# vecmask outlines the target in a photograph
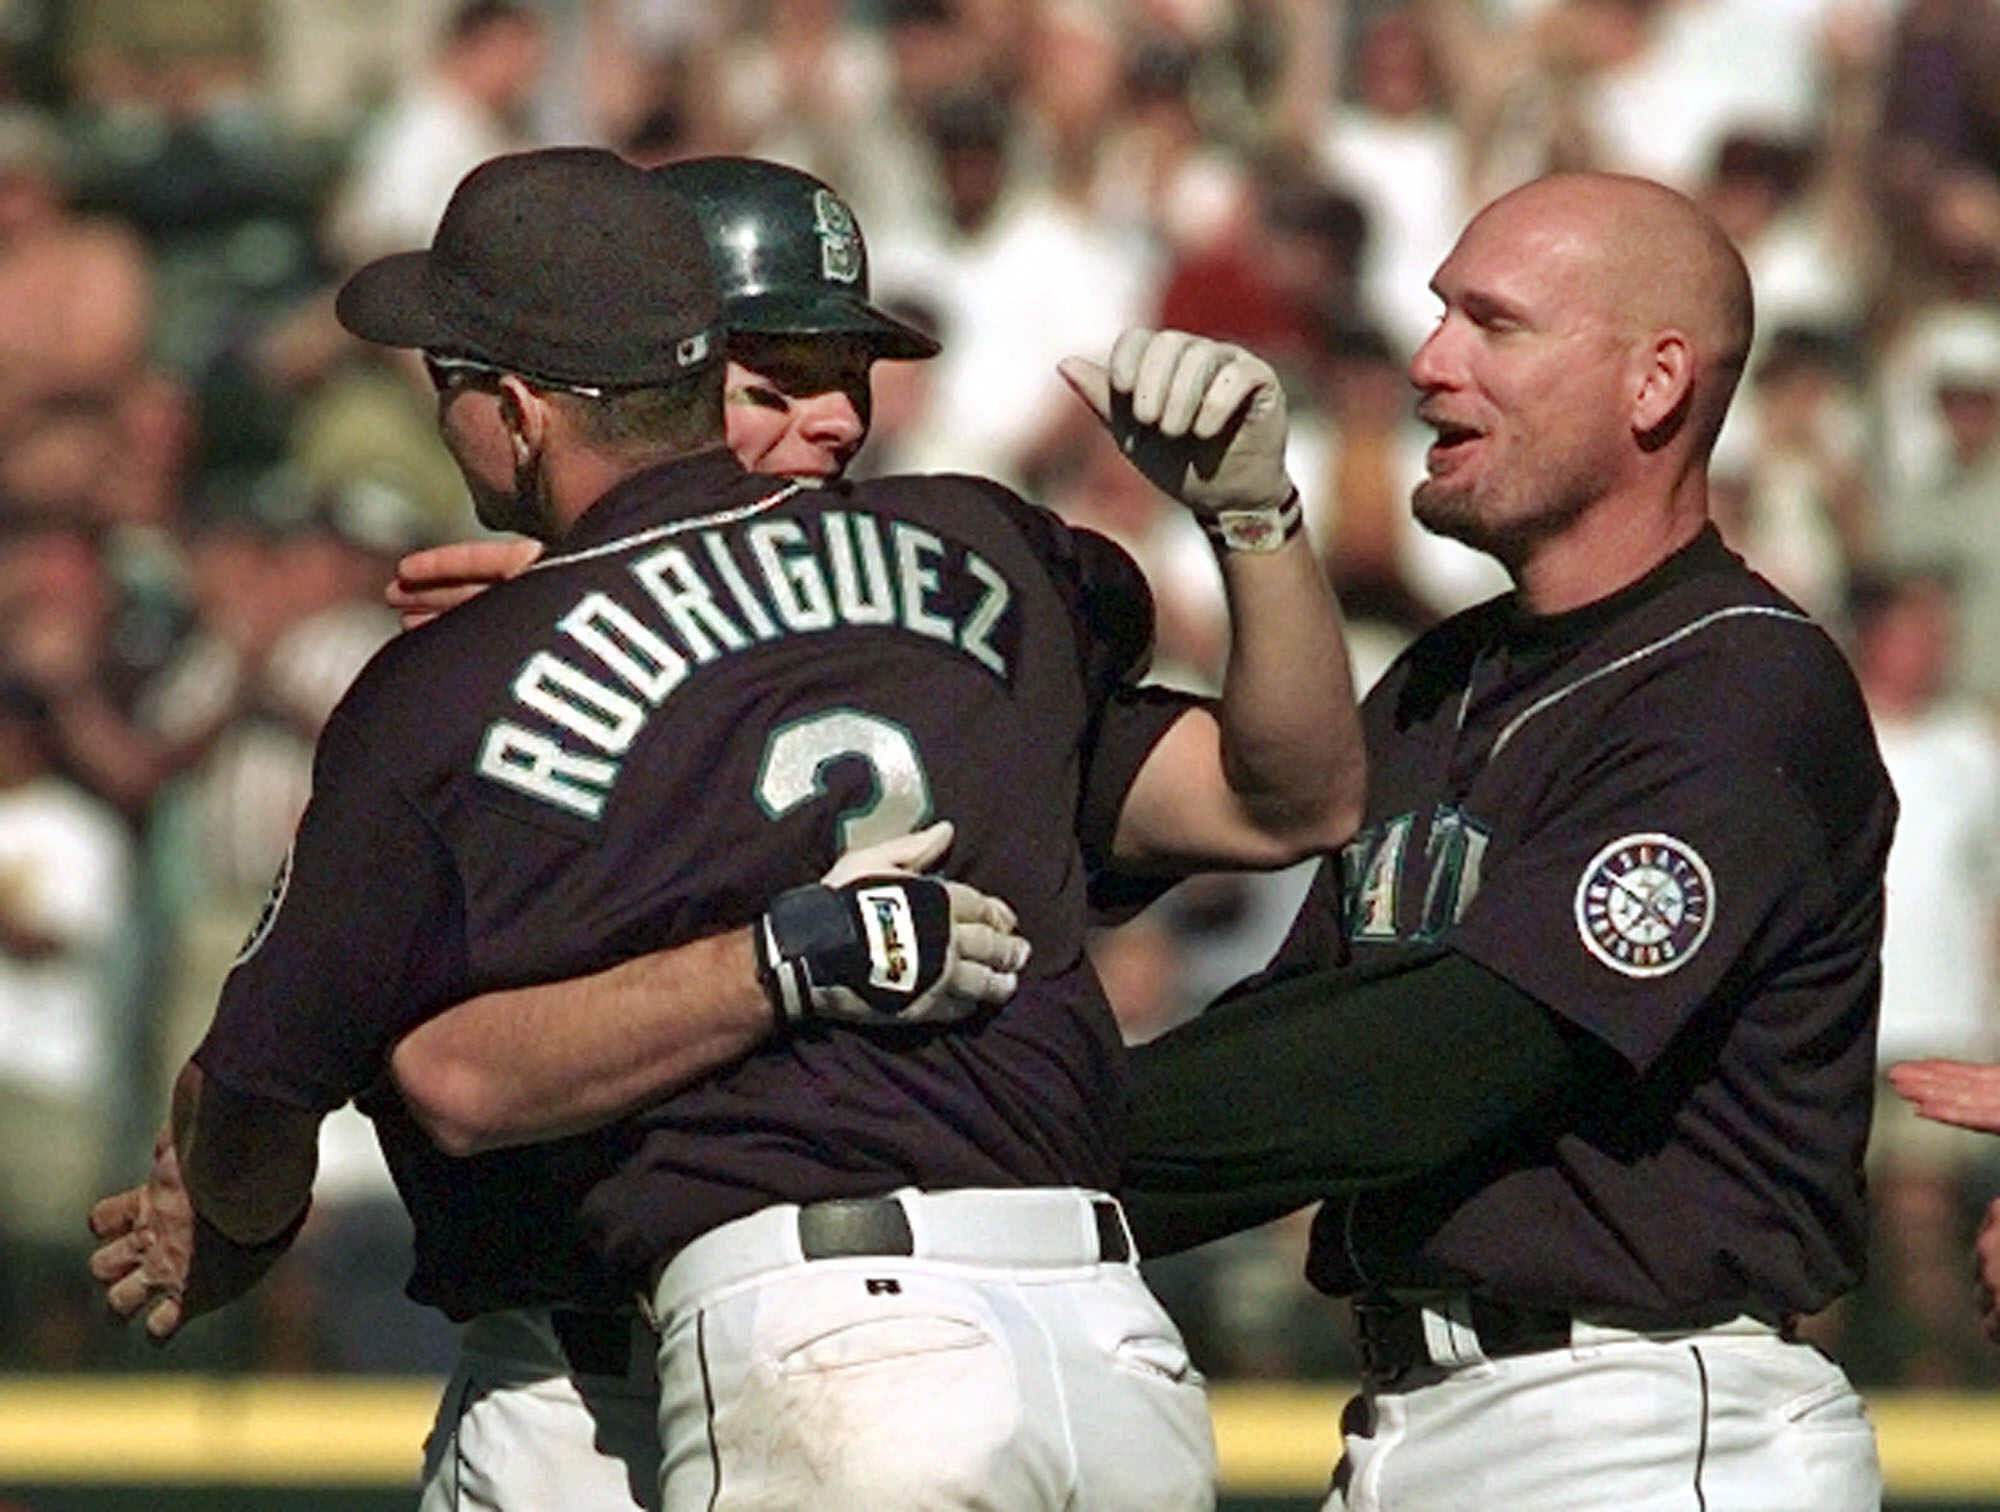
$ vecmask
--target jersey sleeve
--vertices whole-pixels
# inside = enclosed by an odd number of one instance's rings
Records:
[[[1605,742],[1583,779],[1550,802],[1558,810],[1527,828],[1528,841],[1487,868],[1476,897],[1447,938],[1451,946],[1512,982],[1644,1071],[1729,983],[1759,979],[1829,918],[1834,905],[1826,817],[1800,790],[1782,749],[1728,729],[1659,721],[1643,732]]]
[[[1171,887],[1177,878],[1118,878],[1109,869],[1118,820],[1132,783],[1162,736],[1181,715],[1204,702],[1190,695],[1139,683],[1149,669],[1155,629],[1153,596],[1142,570],[1123,548],[1099,533],[1066,524],[1055,515],[987,483],[1029,541],[1070,613],[1080,673],[1090,702],[1090,725],[1085,735],[1075,828],[1090,878],[1091,908],[1102,917],[1127,917]]]
[[[1121,875],[1111,865],[1118,820],[1134,779],[1172,723],[1204,701],[1182,692],[1138,683],[1149,667],[1154,634],[1154,602],[1142,571],[1126,552],[1108,539],[1087,530],[1068,531],[1076,576],[1074,594],[1080,654],[1096,703],[1086,740],[1076,828],[1089,877],[1088,894],[1093,916],[1105,923],[1128,918],[1166,893],[1180,878]]]
[[[1134,780],[1167,730],[1189,711],[1207,706],[1207,701],[1180,691],[1153,685],[1116,687],[1102,709],[1087,750],[1076,829],[1091,876],[1090,895],[1093,909],[1108,915],[1123,915],[1147,905],[1179,879],[1119,876],[1113,869],[1112,856],[1119,818]]]
[[[215,1018],[195,1057],[206,1073],[236,1090],[309,1109],[332,1110],[364,1090],[380,1076],[394,1041],[436,1009],[467,994],[463,968],[463,899],[449,855],[364,742],[355,720],[342,709],[328,725],[316,754],[312,797],[260,918],[222,987]]]
[[[1095,684],[1107,689],[1136,681],[1149,669],[1155,635],[1155,613],[1152,592],[1139,566],[1123,549],[1107,538],[1086,529],[1070,529],[1076,584],[1080,647]]]
[[[1145,576],[1134,559],[1111,539],[1091,530],[1068,525],[1051,511],[1033,504],[995,483],[961,479],[1005,512],[1033,550],[1070,613],[1081,671],[1099,701],[1119,686],[1138,682],[1150,665],[1155,630],[1153,597]]]

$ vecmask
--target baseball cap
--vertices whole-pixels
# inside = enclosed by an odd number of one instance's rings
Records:
[[[481,361],[532,378],[611,388],[654,386],[721,359],[720,294],[695,214],[667,185],[606,149],[559,147],[502,155],[473,168],[454,190],[429,249],[393,254],[364,265],[343,284],[336,299],[336,316],[348,331],[370,341]]]
[[[718,275],[729,332],[774,335],[848,335],[863,338],[877,358],[918,359],[935,355],[940,346],[932,336],[870,302],[869,254],[853,211],[828,184],[807,172],[772,161],[738,156],[713,156],[674,161],[652,172],[691,206],[701,224]]]

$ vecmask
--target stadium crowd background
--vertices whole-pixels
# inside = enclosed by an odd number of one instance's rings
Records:
[[[449,1358],[443,1323],[401,1299],[403,1220],[356,1114],[329,1123],[315,1212],[295,1253],[249,1304],[203,1322],[165,1354],[105,1326],[83,1269],[89,1201],[140,1176],[163,1095],[278,867],[306,792],[316,727],[394,621],[379,597],[396,554],[476,529],[415,364],[349,343],[330,319],[330,290],[359,260],[426,242],[450,188],[474,162],[519,145],[596,141],[648,162],[708,152],[756,152],[814,170],[849,196],[869,237],[877,299],[942,337],[934,362],[880,365],[867,471],[985,471],[1129,546],[1159,596],[1158,676],[1208,686],[1225,649],[1219,580],[1200,533],[1113,455],[1053,370],[1068,352],[1101,353],[1125,324],[1172,324],[1247,343],[1281,368],[1294,411],[1293,470],[1367,680],[1417,627],[1498,587],[1492,564],[1415,532],[1405,505],[1424,447],[1401,366],[1432,318],[1426,280],[1470,209],[1546,168],[1600,166],[1660,177],[1708,202],[1747,254],[1758,288],[1760,341],[1715,469],[1726,536],[1850,645],[1905,804],[1891,884],[1882,1059],[2000,1052],[2000,2],[1973,0],[435,0],[0,0],[0,1371],[432,1372]],[[1879,1233],[1869,1282],[1813,1328],[1863,1386],[2000,1386],[2000,1355],[1978,1339],[1966,1243],[2000,1176],[2000,1142],[1914,1124],[1885,1100],[1872,1157]],[[1351,1372],[1338,1311],[1299,1280],[1304,1228],[1295,1220],[1151,1268],[1213,1377],[1333,1379]],[[1264,960],[1304,886],[1301,870],[1257,879],[1199,878],[1097,941],[1100,966],[1131,1037],[1152,1035]]]

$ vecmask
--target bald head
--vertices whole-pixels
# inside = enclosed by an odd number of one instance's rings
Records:
[[[1719,429],[1747,358],[1753,320],[1751,282],[1740,253],[1710,215],[1688,197],[1654,181],[1622,175],[1577,172],[1540,178],[1499,198],[1480,212],[1472,224],[1484,233],[1512,239],[1566,285],[1566,297],[1611,329],[1636,340],[1675,330],[1691,344],[1697,365],[1685,420],[1696,451],[1705,455]]]

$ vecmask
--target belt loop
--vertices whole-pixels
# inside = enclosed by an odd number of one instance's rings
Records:
[[[1102,1197],[1091,1201],[1096,1230],[1099,1263],[1128,1263],[1135,1259],[1136,1251],[1122,1207],[1114,1198]]]
[[[1465,1293],[1453,1293],[1421,1309],[1423,1349],[1429,1363],[1452,1368],[1486,1362],[1489,1357],[1474,1322],[1471,1296]]]

